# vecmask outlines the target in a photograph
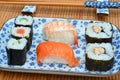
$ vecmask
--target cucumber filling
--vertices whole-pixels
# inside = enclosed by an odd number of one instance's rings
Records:
[[[20,22],[28,22],[28,19],[24,18],[20,18]]]

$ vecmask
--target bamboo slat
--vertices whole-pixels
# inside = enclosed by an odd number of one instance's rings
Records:
[[[33,15],[36,17],[49,17],[66,18],[71,18],[84,20],[88,19],[86,20],[98,20],[102,21],[111,22],[113,24],[115,24],[120,30],[120,19],[119,12],[120,14],[120,9],[110,9],[110,14],[108,15],[97,15],[96,13],[96,9],[94,8],[75,7],[71,7],[65,6],[67,7],[61,6],[37,6],[37,10],[35,14]],[[0,71],[0,80],[120,80],[120,73],[117,74],[112,76],[106,77],[101,77],[103,78],[97,77],[90,77],[74,76],[57,75],[40,74],[32,73],[26,73],[14,72],[4,71]],[[21,14],[21,11],[25,4],[19,5],[21,4],[0,4],[0,28],[2,28],[2,25],[9,19],[17,16]],[[63,0],[61,0],[62,3]],[[69,0],[65,0],[67,1]],[[116,0],[118,1],[120,0]]]
[[[84,2],[85,0],[0,0],[0,4],[6,4],[7,3],[7,4],[34,4],[35,5],[47,6],[48,5],[48,6],[74,6],[74,7],[84,7]],[[113,1],[113,0],[109,0],[109,1]],[[114,1],[118,1],[118,0],[114,0]],[[87,0],[86,0],[87,1]],[[90,0],[89,0],[90,1]],[[95,1],[95,0],[94,0]],[[97,0],[96,1],[97,1]]]
[[[44,6],[50,5],[48,6],[75,6],[84,7],[84,0],[1,0],[0,3],[3,4],[7,4],[5,3],[10,4],[32,4]]]

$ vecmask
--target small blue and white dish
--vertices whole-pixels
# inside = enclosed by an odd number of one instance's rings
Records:
[[[31,14],[35,13],[36,9],[36,6],[34,5],[28,5],[24,6],[24,7],[22,11],[22,13],[33,13]]]

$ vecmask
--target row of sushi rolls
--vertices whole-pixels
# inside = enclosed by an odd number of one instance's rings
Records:
[[[65,21],[62,20],[58,21],[50,22],[44,25],[43,28],[42,32],[44,36],[43,35],[44,42],[41,42],[37,45],[36,50],[36,60],[37,64],[44,63],[48,64],[49,63],[61,64],[66,65],[72,67],[76,67],[80,64],[81,64],[80,60],[75,57],[75,55],[74,51],[71,46],[72,45],[79,47],[78,44],[78,33],[75,27],[71,24]],[[87,70],[92,71],[106,71],[110,70],[113,66],[114,58],[114,52],[113,48],[111,44],[112,43],[112,39],[113,29],[111,24],[110,23],[100,22],[89,23],[85,28],[86,47],[85,52],[85,65]],[[24,10],[28,6],[26,6],[23,8],[22,15],[17,16],[14,21],[15,26],[11,29],[11,38],[8,42],[6,46],[6,48],[8,59],[8,65],[18,65],[20,66],[25,64],[26,60],[26,55],[29,50],[30,50],[32,42],[33,30],[33,25],[34,21],[32,16],[36,9],[36,8],[34,5],[31,10],[25,11]]]

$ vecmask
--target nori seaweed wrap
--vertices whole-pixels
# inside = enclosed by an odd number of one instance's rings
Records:
[[[18,40],[13,38],[11,38],[8,43],[6,47],[7,54],[8,60],[8,65],[23,65],[25,63],[26,59],[27,45],[27,40],[25,38],[19,39]]]
[[[96,60],[89,58],[86,54],[86,68],[91,71],[106,71],[110,70],[113,66],[113,64],[114,58],[113,58],[109,60],[103,61],[105,60]]]
[[[100,43],[102,44],[98,43],[96,43],[92,44],[94,43],[89,43],[88,45],[87,43],[86,52],[86,64],[85,62],[86,66],[86,69],[92,71],[106,71],[110,70],[113,66],[114,60],[114,54],[113,49],[110,43]]]

